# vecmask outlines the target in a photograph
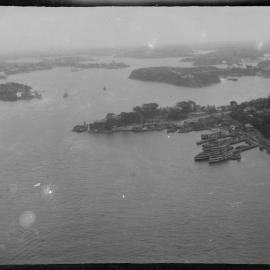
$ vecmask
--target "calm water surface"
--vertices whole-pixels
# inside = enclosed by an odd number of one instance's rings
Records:
[[[126,79],[133,67],[161,65],[178,65],[179,61],[166,59],[152,60],[120,59],[132,66],[123,70],[105,70],[93,69],[74,72],[67,68],[16,75],[6,80],[29,84],[34,88],[43,92],[43,99],[28,102],[0,103],[0,250],[0,263],[73,263],[96,262],[215,262],[238,263],[270,263],[270,214],[269,155],[256,149],[243,154],[241,162],[233,161],[211,167],[204,163],[193,163],[193,157],[199,150],[195,143],[200,137],[200,133],[174,134],[169,136],[164,132],[157,132],[141,134],[124,134],[102,135],[76,134],[71,132],[72,127],[83,120],[92,121],[102,117],[107,113],[131,110],[134,106],[153,101],[163,106],[172,105],[179,101],[190,99],[202,104],[225,104],[232,100],[242,101],[257,97],[266,96],[270,93],[270,80],[250,77],[242,78],[237,82],[228,81],[209,87],[192,89],[155,83],[147,83]],[[64,100],[62,96],[67,91],[70,97]],[[105,85],[108,91],[102,90]]]

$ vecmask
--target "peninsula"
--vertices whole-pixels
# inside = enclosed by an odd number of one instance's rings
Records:
[[[0,100],[5,101],[11,101],[24,100],[28,100],[38,98],[38,99],[42,98],[42,95],[36,91],[32,90],[32,89],[30,86],[18,83],[10,82],[11,83],[0,84]]]
[[[203,130],[211,128],[217,123],[216,119],[217,115],[229,113],[227,112],[225,107],[220,111],[214,106],[201,106],[192,101],[182,101],[171,107],[161,107],[156,103],[148,103],[141,106],[137,106],[130,112],[122,112],[117,115],[109,112],[104,119],[88,124],[78,125],[73,128],[73,131],[77,132],[102,133],[125,132],[131,131],[132,132],[141,132],[167,129],[169,133],[174,131],[185,132],[193,130]],[[197,117],[200,121],[189,121]],[[183,123],[186,118],[188,121],[187,121]]]
[[[206,160],[211,164],[222,162],[230,159],[237,160],[241,159],[240,153],[259,146],[260,150],[266,149],[270,154],[270,96],[267,98],[262,98],[239,104],[235,101],[231,101],[229,105],[217,107],[215,106],[201,106],[192,101],[182,101],[171,107],[161,107],[156,103],[148,103],[141,106],[136,106],[132,112],[122,112],[117,115],[109,112],[104,119],[88,124],[76,125],[73,129],[74,132],[87,132],[97,134],[109,134],[117,132],[143,132],[167,130],[167,133],[175,132],[180,133],[184,133],[192,131],[215,130],[209,134],[201,134],[201,140],[197,142],[197,145],[202,145],[202,151],[194,157],[195,161],[202,161]]]

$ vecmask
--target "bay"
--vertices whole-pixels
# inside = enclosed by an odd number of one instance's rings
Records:
[[[270,80],[257,77],[243,77],[236,82],[224,81],[220,84],[202,88],[186,88],[163,84],[138,81],[127,79],[132,69],[145,66],[179,65],[179,59],[134,59],[124,58],[119,60],[131,65],[126,69],[114,70],[92,69],[72,72],[70,68],[60,68],[11,76],[2,82],[12,81],[27,84],[39,91],[43,91],[43,100],[22,101],[14,103],[0,102],[0,217],[0,263],[69,263],[114,262],[203,262],[238,263],[269,263],[270,253],[269,247],[270,235],[269,167],[270,163],[269,155],[256,149],[244,153],[241,162],[232,161],[216,166],[194,162],[193,158],[200,148],[194,143],[201,137],[199,132],[168,135],[164,132],[133,134],[93,135],[71,133],[73,126],[84,121],[90,122],[102,118],[109,112],[130,111],[134,106],[149,102],[156,102],[162,106],[170,106],[181,100],[193,100],[202,105],[210,104],[223,105],[233,100],[239,102],[270,95]],[[34,223],[25,229],[20,222],[20,217],[28,211],[34,214]],[[62,97],[65,92],[69,93],[67,100]]]

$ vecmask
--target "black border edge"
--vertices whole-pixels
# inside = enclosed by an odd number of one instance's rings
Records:
[[[39,264],[27,265],[0,265],[0,269],[10,269],[8,270],[15,269],[51,269],[56,270],[61,269],[70,270],[77,269],[81,270],[85,269],[98,270],[106,269],[113,270],[133,270],[137,269],[156,270],[172,270],[176,269],[195,270],[211,270],[215,269],[222,270],[254,270],[252,269],[259,270],[266,270],[270,269],[270,265],[262,264],[200,264],[192,263],[194,264],[172,263],[157,263],[141,264],[119,263],[97,264],[53,264],[43,265]]]
[[[250,1],[244,0],[0,0],[0,6],[33,6],[56,7],[87,7],[110,6],[269,6],[270,2],[269,0],[254,0]]]
[[[151,6],[155,7],[164,6],[172,7],[183,6],[183,7],[190,6],[270,6],[270,0],[254,0],[250,1],[244,0],[0,0],[0,6],[37,7],[93,7],[116,6]],[[0,270],[5,269],[11,270],[12,269],[51,269],[55,270],[62,269],[68,270],[77,269],[95,269],[99,270],[103,269],[118,270],[130,270],[141,269],[160,270],[164,269],[169,270],[177,269],[196,270],[212,269],[225,270],[266,270],[270,269],[270,265],[264,264],[218,264],[182,263],[151,263],[143,264],[121,263],[114,263],[102,264],[88,263],[86,264],[36,264],[14,265],[0,265]]]

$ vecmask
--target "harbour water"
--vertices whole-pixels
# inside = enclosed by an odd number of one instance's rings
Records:
[[[0,101],[0,263],[69,263],[114,262],[193,262],[248,263],[270,263],[270,211],[269,154],[256,149],[243,153],[241,162],[231,161],[211,167],[206,163],[195,163],[193,158],[199,149],[195,143],[200,137],[200,133],[176,134],[169,135],[164,132],[129,134],[96,135],[71,133],[73,126],[84,121],[90,122],[103,117],[109,112],[130,111],[134,106],[149,102],[156,102],[163,106],[169,106],[183,100],[193,100],[200,104],[227,104],[232,100],[241,101],[268,96],[270,92],[270,79],[255,77],[242,77],[237,82],[227,81],[208,87],[191,89],[164,84],[143,82],[127,79],[132,68],[144,66],[179,64],[175,59],[143,60],[122,58],[117,60],[130,64],[130,68],[117,70],[92,69],[73,72],[68,67],[11,76],[0,82],[13,81],[27,84],[39,91],[43,91],[43,100],[22,101],[14,103]],[[66,99],[62,99],[65,92],[70,96]]]

